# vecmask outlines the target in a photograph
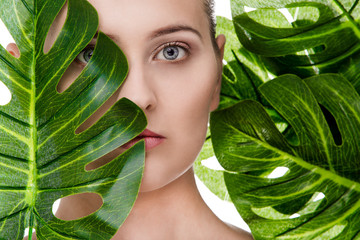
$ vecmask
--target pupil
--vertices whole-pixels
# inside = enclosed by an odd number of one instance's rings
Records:
[[[167,53],[169,56],[173,56],[175,53],[174,49],[169,49],[168,48]]]
[[[164,57],[169,60],[173,60],[177,58],[179,54],[179,51],[177,47],[167,47],[165,50]]]
[[[92,56],[93,52],[93,51],[94,50],[90,49],[86,51],[85,50],[84,56],[84,60],[88,62]]]

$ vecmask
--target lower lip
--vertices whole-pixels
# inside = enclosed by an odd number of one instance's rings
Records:
[[[144,140],[145,144],[145,150],[147,151],[153,148],[154,148],[160,144],[164,141],[164,138],[160,137],[137,137],[123,145],[122,148],[127,149],[131,148],[134,145],[141,140]]]

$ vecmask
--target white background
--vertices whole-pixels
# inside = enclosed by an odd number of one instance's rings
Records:
[[[206,202],[216,215],[224,221],[249,231],[248,227],[238,214],[235,208],[231,203],[222,201],[209,191],[201,182],[197,181],[201,195],[202,195]],[[231,19],[230,4],[230,0],[216,0],[215,2],[216,6],[215,11],[216,15],[224,16]],[[0,21],[0,44],[5,47],[6,47],[8,43],[13,42],[12,38],[7,32],[4,25]],[[0,81],[0,105],[6,104],[11,98],[10,92],[8,92],[4,85]]]

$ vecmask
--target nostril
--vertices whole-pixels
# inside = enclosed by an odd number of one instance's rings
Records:
[[[148,89],[138,89],[140,90],[136,92],[132,91],[125,92],[121,92],[120,96],[128,99],[134,103],[140,108],[144,111],[151,111],[155,108],[157,104],[157,100],[156,99],[155,94],[152,90]]]
[[[150,104],[148,105],[146,105],[148,106],[144,109],[148,111],[152,109],[152,105]]]
[[[145,70],[141,69],[144,67],[130,67],[131,65],[129,62],[129,72],[127,77],[124,82],[120,88],[118,98],[126,98],[133,102],[140,108],[144,111],[148,111],[153,110],[157,103],[156,95],[153,82],[152,83],[152,78],[149,74],[145,74]]]

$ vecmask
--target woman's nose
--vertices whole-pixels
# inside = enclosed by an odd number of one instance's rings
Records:
[[[118,97],[119,99],[124,97],[129,99],[137,105],[145,112],[153,110],[156,106],[157,102],[156,95],[154,91],[152,84],[151,86],[150,76],[148,76],[144,70],[140,68],[130,67],[128,75],[120,89]]]

